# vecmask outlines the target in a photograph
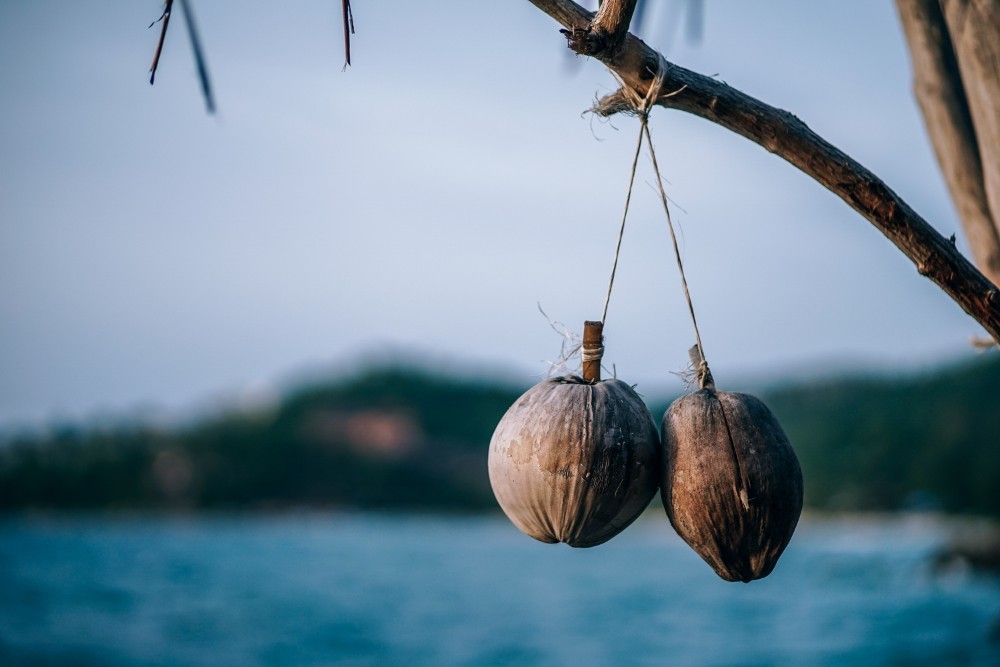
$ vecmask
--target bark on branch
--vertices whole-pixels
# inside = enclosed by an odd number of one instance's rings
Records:
[[[609,55],[619,51],[629,33],[629,28],[638,0],[605,0],[601,4],[592,21],[584,28],[566,29],[562,31],[566,36],[571,49],[581,55]]]
[[[810,130],[807,125],[790,113],[770,106],[719,81],[669,63],[657,105],[691,113],[722,126],[758,144],[792,164],[837,195],[868,220],[914,262],[919,273],[933,280],[961,307],[987,330],[994,340],[1000,343],[1000,292],[946,239],[935,230],[881,180],[860,164]],[[623,82],[644,97],[658,67],[661,55],[629,33],[620,46],[607,52],[587,51],[615,72]],[[530,0],[565,28],[572,48],[574,34],[591,30],[594,16],[570,0]]]

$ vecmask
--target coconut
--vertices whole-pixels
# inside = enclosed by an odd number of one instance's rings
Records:
[[[663,505],[674,529],[724,580],[749,582],[769,575],[792,536],[801,513],[803,498],[803,480],[797,457],[777,419],[762,401],[748,394],[717,390],[700,353],[693,349],[691,356],[701,362],[700,390],[677,399],[665,413],[662,424],[663,457],[661,486]]]
[[[660,464],[659,438],[652,418],[641,398],[631,387],[618,379],[600,380],[600,357],[603,352],[601,322],[585,323],[583,376],[565,376],[548,379],[528,390],[508,410],[496,428],[489,449],[489,476],[496,499],[510,520],[525,534],[546,543],[562,542],[575,547],[591,547],[605,542],[624,530],[648,506],[657,489]]]

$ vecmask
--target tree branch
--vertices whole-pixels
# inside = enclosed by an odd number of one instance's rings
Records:
[[[614,54],[621,48],[629,31],[631,20],[638,0],[604,0],[590,23],[584,28],[573,28],[563,31],[570,43],[570,48],[582,55]]]
[[[948,241],[937,232],[883,182],[857,162],[810,130],[803,122],[788,112],[772,107],[721,82],[669,63],[658,103],[664,107],[686,111],[722,126],[758,144],[781,157],[827,188],[866,218],[915,263],[920,274],[929,277],[1000,343],[1000,292]],[[636,37],[628,34],[621,47],[611,53],[591,53],[616,73],[624,83],[644,96],[659,66],[661,56]],[[571,33],[590,26],[591,14],[570,0],[530,0],[533,4],[564,26]]]

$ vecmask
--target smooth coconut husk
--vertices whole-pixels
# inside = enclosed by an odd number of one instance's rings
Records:
[[[563,542],[575,547],[590,547],[606,542],[632,523],[648,505],[657,489],[660,464],[659,437],[647,407],[632,388],[617,379],[594,382],[573,376],[548,379],[529,390],[514,403],[498,424],[489,448],[489,474],[493,491],[502,509],[516,526],[531,537],[547,543]]]
[[[724,580],[748,582],[768,575],[791,538],[801,513],[803,494],[801,469],[793,449],[776,418],[763,402],[748,394],[717,391],[710,385],[674,401],[664,416],[662,424],[663,457],[662,498],[666,512],[676,531]]]

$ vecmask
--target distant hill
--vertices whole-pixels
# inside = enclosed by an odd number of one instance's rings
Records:
[[[217,509],[319,506],[412,509],[481,509],[495,506],[485,470],[486,448],[497,420],[523,389],[493,385],[489,382],[437,376],[420,369],[375,368],[346,379],[300,389],[272,408],[254,414],[235,411],[177,431],[133,426],[117,430],[61,429],[45,439],[19,439],[0,449],[0,511],[33,508],[64,509]]]
[[[832,380],[791,386],[769,393],[766,400],[783,425],[800,458],[806,482],[806,504],[827,509],[888,509],[919,508],[1000,516],[1000,355],[992,352],[970,362],[924,374]]]
[[[486,474],[487,445],[498,419],[525,388],[401,367],[376,367],[347,378],[302,388],[278,404],[255,413],[235,411],[184,428],[168,429],[140,426],[113,428],[62,428],[44,437],[21,437],[0,448],[0,511],[47,510],[132,510],[262,509],[298,506],[471,511],[496,508]],[[762,396],[782,421],[799,455],[804,473],[808,506],[842,510],[922,507],[1000,516],[1000,355],[987,355],[972,362],[927,375],[833,380],[789,386]],[[654,407],[657,421],[668,400]]]

